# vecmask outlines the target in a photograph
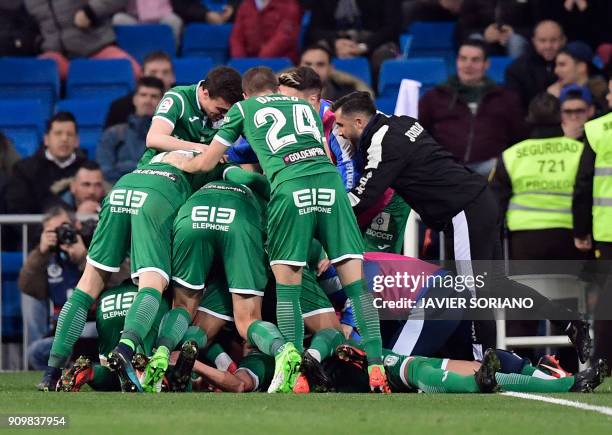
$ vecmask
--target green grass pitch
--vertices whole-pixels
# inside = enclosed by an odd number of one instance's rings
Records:
[[[0,428],[0,434],[55,433],[148,435],[153,434],[312,434],[316,435],[337,434],[417,434],[430,435],[442,433],[455,434],[539,434],[612,434],[612,417],[595,412],[500,395],[398,394],[387,396],[364,394],[328,394],[292,395],[197,393],[149,395],[145,394],[96,393],[89,390],[78,393],[43,393],[36,391],[34,386],[40,378],[40,372],[0,373],[0,415],[26,413],[52,415],[61,414],[68,416],[68,427],[63,429],[43,429],[33,430]],[[608,379],[594,394],[557,394],[549,396],[600,406],[612,407],[612,379]]]

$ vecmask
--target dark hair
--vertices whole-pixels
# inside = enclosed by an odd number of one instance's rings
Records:
[[[139,91],[140,87],[145,87],[158,89],[162,95],[165,91],[165,87],[163,82],[159,79],[155,77],[151,76],[143,76],[136,82],[135,92]]]
[[[211,70],[205,79],[202,83],[202,87],[207,90],[211,98],[221,98],[231,105],[243,99],[242,90],[242,82],[240,74],[233,68],[224,66],[220,66]]]
[[[65,111],[61,111],[53,115],[47,120],[46,133],[49,133],[51,130],[53,122],[71,122],[75,125],[75,130],[78,131],[78,126],[75,118],[73,114]]]
[[[322,83],[319,75],[310,67],[296,67],[298,68],[293,68],[279,75],[278,80],[279,84],[285,86],[301,91],[310,90],[315,90],[320,93],[322,89]]]
[[[355,91],[340,98],[333,103],[331,109],[334,112],[341,108],[344,114],[364,113],[371,116],[376,113],[376,107],[368,91]]]
[[[101,168],[98,162],[91,160],[86,160],[79,166],[79,170],[82,169],[91,170],[89,171],[97,170],[101,170]]]
[[[462,41],[458,48],[458,52],[462,47],[467,46],[474,47],[480,49],[483,53],[485,61],[489,56],[489,46],[484,40],[475,38],[469,38],[463,41]]]
[[[271,68],[263,66],[258,66],[248,69],[244,74],[242,80],[242,86],[245,93],[249,95],[266,91],[271,91],[275,92],[278,87],[278,80]]]
[[[308,46],[301,51],[300,56],[300,61],[305,52],[312,50],[320,50],[326,53],[328,57],[329,62],[331,63],[333,56],[333,54],[331,50],[326,46],[319,43],[317,44],[313,44]]]
[[[560,102],[558,98],[548,93],[544,92],[535,96],[529,104],[527,121],[532,124],[557,125],[561,123],[560,110]]]
[[[73,212],[62,205],[55,205],[46,209],[43,214],[42,223],[44,225],[51,219],[57,216],[65,214],[68,215],[69,219],[74,223],[76,220],[74,212]]]
[[[144,70],[145,65],[148,63],[156,61],[168,61],[173,69],[172,63],[172,59],[169,54],[163,51],[152,51],[147,54],[144,58],[142,64]]]

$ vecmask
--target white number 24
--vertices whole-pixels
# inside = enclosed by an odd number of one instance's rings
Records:
[[[266,141],[273,154],[282,148],[288,145],[296,143],[297,139],[295,134],[290,134],[279,137],[280,130],[287,124],[287,119],[280,109],[270,107],[265,107],[257,111],[254,116],[254,123],[258,129],[267,123],[269,118],[273,121],[266,135]],[[311,108],[304,104],[293,104],[293,117],[294,129],[297,134],[305,135],[306,134],[311,135],[320,143],[322,143],[322,138]]]

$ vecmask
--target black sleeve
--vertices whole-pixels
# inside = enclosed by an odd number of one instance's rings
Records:
[[[592,216],[593,194],[593,182],[595,162],[595,154],[587,140],[585,140],[585,146],[580,161],[578,172],[576,178],[574,189],[572,209],[573,214],[574,236],[582,238],[589,234],[592,234]]]
[[[512,186],[510,178],[501,155],[498,159],[493,178],[490,185],[498,199],[501,213],[505,217],[510,199],[512,195]]]
[[[405,165],[404,156],[399,148],[402,140],[409,140],[402,134],[388,130],[381,138],[376,133],[367,149],[367,153],[365,167],[361,177],[358,181],[356,186],[348,194],[354,213],[358,216],[374,204],[393,183]]]
[[[31,186],[30,181],[26,175],[26,168],[18,163],[14,165],[13,174],[10,178],[6,186],[5,194],[6,208],[8,213],[18,214],[23,213],[35,213],[37,198]]]

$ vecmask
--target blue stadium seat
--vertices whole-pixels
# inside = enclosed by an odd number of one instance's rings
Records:
[[[408,33],[413,36],[410,48],[409,55],[413,57],[440,57],[444,58],[448,67],[452,67],[456,53],[456,49],[454,40],[455,22],[439,22],[415,21],[410,25]]]
[[[182,57],[191,57],[206,56],[212,58],[215,64],[223,64],[227,60],[229,52],[229,39],[232,28],[231,24],[216,25],[204,24],[191,24],[187,25],[184,31],[182,41]]]
[[[413,36],[414,35],[408,34],[403,34],[401,35],[400,36],[400,49],[403,58],[408,58],[410,54],[410,50],[412,46]]]
[[[56,106],[56,111],[67,111],[72,113],[76,118],[79,131],[80,148],[86,151],[89,159],[95,160],[96,149],[102,133],[105,120],[111,100],[110,99],[72,99],[59,101]]]
[[[66,83],[66,98],[72,99],[97,98],[114,99],[125,95],[132,91],[134,87],[134,77],[130,62],[126,59],[107,59],[103,60],[91,59],[76,59],[71,62]]]
[[[35,153],[42,141],[45,128],[45,120],[47,116],[47,110],[39,100],[23,99],[17,100],[0,100],[0,128],[8,138],[10,138],[14,144],[16,149],[22,157],[27,157]]]
[[[0,61],[0,99],[15,99],[20,98],[37,99],[42,103],[47,115],[51,113],[53,106],[59,95],[59,77],[56,63],[50,59],[22,58],[2,58]]]
[[[369,86],[371,86],[371,72],[369,62],[366,57],[355,57],[357,58],[346,59],[342,59],[334,58],[332,62],[335,68],[335,69],[349,73],[363,81]]]
[[[172,30],[168,25],[162,24],[141,24],[137,25],[125,25],[115,26],[114,28],[118,45],[133,56],[141,63],[146,55],[153,51],[163,51],[173,57],[176,55],[176,47]]]
[[[411,79],[416,80],[422,83],[421,91],[421,95],[437,84],[447,80],[447,71],[445,63],[442,58],[412,58],[404,60],[388,60],[383,62],[380,73],[379,80],[379,97],[396,97],[401,83],[401,79]]]
[[[247,57],[243,58],[235,58],[230,60],[227,65],[235,69],[242,74],[250,68],[257,66],[265,66],[270,67],[273,71],[277,72],[293,66],[292,62],[287,58],[254,58]]]
[[[22,252],[18,252],[2,251],[0,254],[1,258],[2,276],[2,311],[0,315],[2,323],[2,337],[10,339],[16,339],[22,335],[21,294],[17,284],[18,276],[23,262]]]
[[[214,66],[212,58],[208,57],[193,57],[191,58],[177,58],[173,60],[173,64],[176,78],[176,85],[188,85],[196,83],[205,78],[208,73]]]
[[[487,76],[488,76],[498,84],[503,84],[505,79],[505,71],[508,66],[514,60],[508,56],[490,56],[490,67],[487,72]]]
[[[397,99],[397,96],[390,96],[386,97],[380,97],[376,98],[376,106],[378,110],[386,114],[391,115],[394,113]]]

